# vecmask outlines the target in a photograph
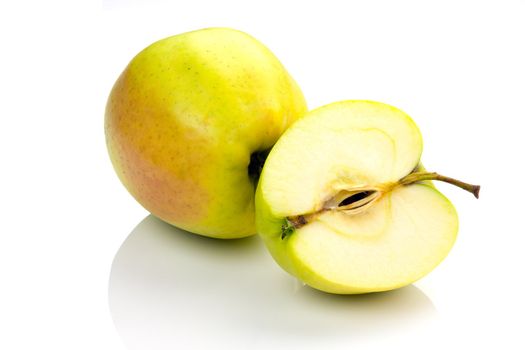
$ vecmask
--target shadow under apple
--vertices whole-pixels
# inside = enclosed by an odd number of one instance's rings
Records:
[[[392,292],[347,296],[326,294],[306,286],[280,269],[272,259],[258,236],[229,241],[212,239],[191,234],[169,225],[150,215],[135,228],[124,242],[114,258],[109,285],[109,306],[117,331],[129,349],[173,349],[173,347],[208,348],[214,344],[243,348],[289,348],[300,340],[313,348],[332,343],[346,346],[367,338],[401,330],[412,331],[433,318],[437,312],[428,297],[413,285]]]

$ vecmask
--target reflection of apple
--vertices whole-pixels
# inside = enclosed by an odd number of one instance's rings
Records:
[[[437,315],[432,301],[418,288],[411,286],[390,292],[360,295],[341,298],[318,292],[281,273],[265,250],[262,242],[257,236],[231,241],[208,239],[195,235],[190,235],[149,215],[128,236],[114,258],[109,279],[109,308],[117,331],[129,350],[224,349],[276,350],[283,349],[349,349],[354,344],[389,335],[411,332],[421,325],[430,326]]]
[[[471,185],[418,168],[422,149],[422,139],[418,128],[408,116],[394,107],[370,101],[345,101],[320,108],[309,113],[286,131],[270,152],[261,176],[256,195],[257,228],[276,261],[286,270],[317,289],[335,293],[359,293],[388,290],[407,285],[428,273],[447,255],[455,240],[458,227],[457,215],[453,205],[434,187],[423,181],[440,180],[455,184],[477,195],[480,187]]]
[[[138,54],[123,72],[113,88],[107,104],[105,126],[108,149],[117,174],[130,193],[149,211],[165,221],[189,231],[203,235],[222,238],[235,238],[255,234],[254,192],[257,179],[266,154],[286,128],[306,111],[305,101],[299,88],[278,60],[267,48],[250,36],[238,31],[222,28],[212,28],[182,34],[156,42]]]

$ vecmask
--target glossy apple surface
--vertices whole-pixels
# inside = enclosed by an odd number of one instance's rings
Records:
[[[247,34],[227,28],[211,28],[178,35],[161,40],[144,49],[130,62],[113,87],[107,103],[105,125],[107,145],[112,162],[121,181],[136,200],[154,215],[171,224],[198,234],[221,238],[236,238],[255,234],[254,211],[254,194],[261,160],[289,125],[305,113],[306,105],[300,89],[276,57],[262,44]]]

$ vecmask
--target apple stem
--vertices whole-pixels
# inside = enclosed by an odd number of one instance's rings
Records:
[[[480,185],[474,185],[463,182],[456,179],[441,175],[435,172],[413,172],[399,180],[397,184],[402,185],[408,185],[416,182],[428,180],[434,180],[446,182],[461,188],[473,194],[477,198],[479,198]]]
[[[355,188],[344,191],[343,196],[336,196],[329,201],[322,209],[312,213],[287,217],[286,224],[282,226],[282,231],[281,238],[283,239],[288,236],[295,230],[305,226],[319,214],[329,210],[337,210],[345,213],[348,215],[360,213],[365,210],[383,195],[398,186],[403,186],[426,180],[433,180],[446,182],[461,188],[471,193],[477,198],[479,197],[480,186],[466,183],[456,179],[441,175],[435,172],[418,172],[416,171],[409,174],[394,183],[383,184],[376,187],[366,187]],[[355,201],[344,202],[355,197]],[[356,195],[363,195],[364,197],[356,197]]]

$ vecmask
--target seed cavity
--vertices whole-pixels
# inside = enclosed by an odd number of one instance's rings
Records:
[[[357,202],[371,195],[375,191],[362,191],[349,196],[342,200],[338,205],[338,207],[343,207]]]

